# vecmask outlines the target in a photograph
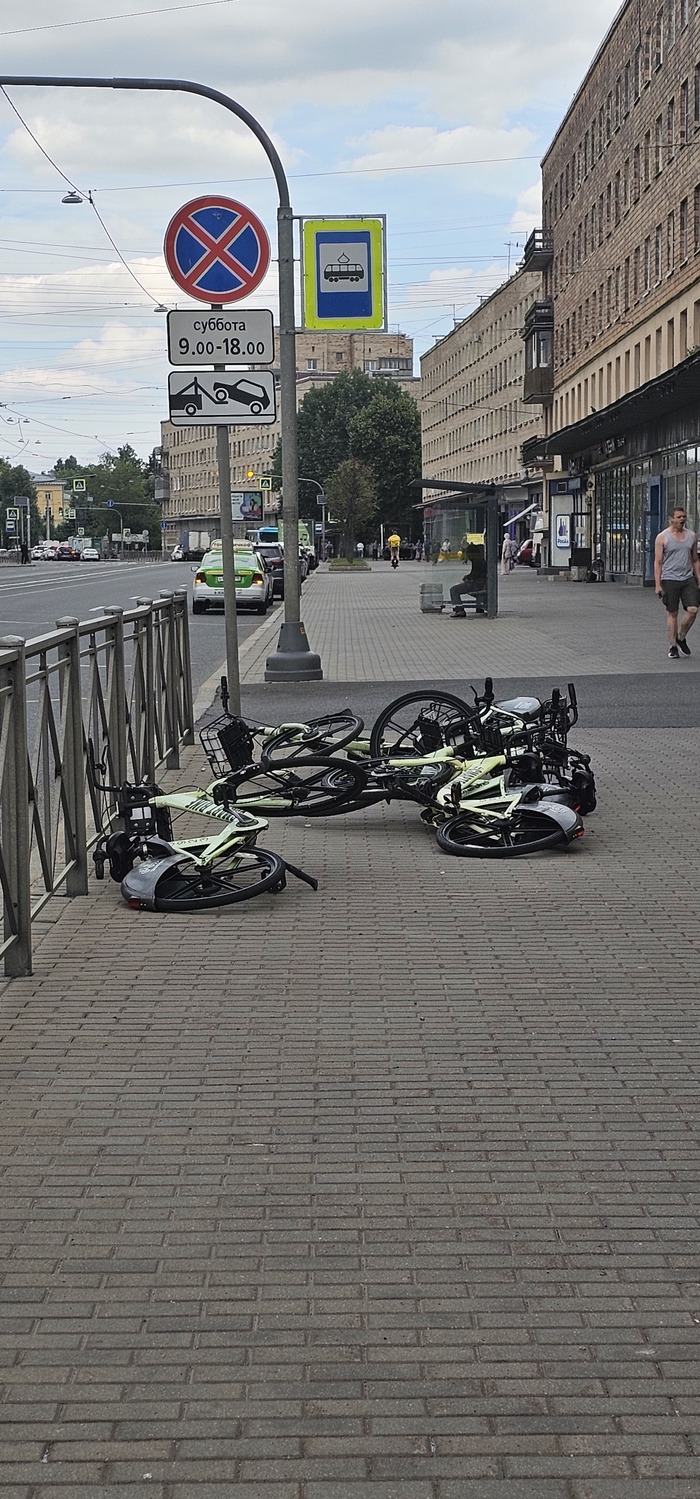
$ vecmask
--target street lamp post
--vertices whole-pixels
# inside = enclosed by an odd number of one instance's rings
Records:
[[[323,677],[320,656],[310,650],[300,612],[298,473],[296,389],[296,328],[294,312],[294,265],[293,216],[287,180],[280,157],[272,141],[255,117],[243,106],[226,94],[202,84],[176,79],[67,77],[15,75],[0,75],[0,87],[16,86],[113,89],[117,90],[186,92],[207,98],[227,109],[243,122],[256,137],[266,154],[276,180],[279,201],[277,215],[280,354],[280,388],[284,532],[285,536],[285,618],[280,631],[277,649],[267,658],[265,676],[268,681],[316,680]]]

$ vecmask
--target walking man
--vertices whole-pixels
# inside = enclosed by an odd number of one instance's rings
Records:
[[[663,600],[667,613],[668,657],[674,659],[691,654],[686,637],[694,622],[700,606],[700,566],[695,532],[686,528],[686,511],[681,507],[677,507],[669,514],[670,525],[656,537],[654,566],[656,594]],[[685,617],[679,628],[678,615],[681,603],[685,612]]]

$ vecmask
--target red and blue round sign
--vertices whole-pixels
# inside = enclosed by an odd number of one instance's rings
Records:
[[[265,276],[270,260],[270,242],[263,223],[249,208],[237,201],[222,197],[201,197],[186,204],[177,211],[167,228],[164,245],[165,260],[173,280],[193,298],[212,304],[224,304],[241,300],[256,288]]]

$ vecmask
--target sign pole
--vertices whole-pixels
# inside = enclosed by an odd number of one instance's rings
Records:
[[[294,249],[292,208],[288,201],[278,208],[278,257],[280,332],[280,390],[284,547],[285,620],[281,627],[277,648],[266,660],[265,681],[298,681],[317,680],[323,677],[320,656],[311,651],[300,615],[299,524],[296,366],[296,331],[294,297]]]
[[[219,490],[223,572],[226,662],[226,673],[231,711],[236,717],[241,715],[241,698],[235,580],[235,562],[232,509],[229,434],[231,428],[220,424],[216,430],[216,443]]]

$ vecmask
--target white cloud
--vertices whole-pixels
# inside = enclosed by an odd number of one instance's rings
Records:
[[[538,181],[518,194],[516,209],[511,219],[509,227],[514,233],[528,234],[535,228],[541,225],[542,202],[541,183]]]

